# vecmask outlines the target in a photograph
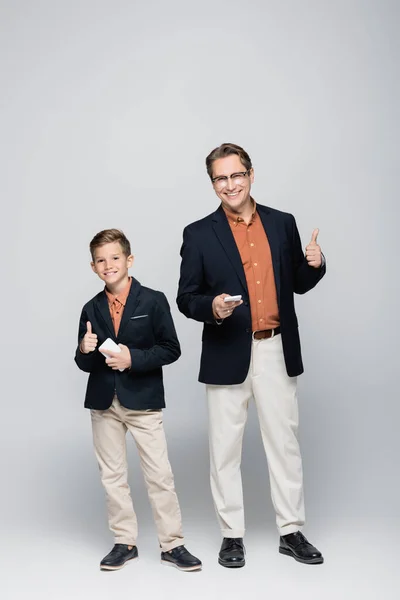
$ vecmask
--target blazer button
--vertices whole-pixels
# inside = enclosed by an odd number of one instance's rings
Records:
[[[244,305],[247,306],[249,305],[249,302],[248,301],[244,301]]]
[[[246,328],[246,333],[250,333],[251,331],[251,329],[250,328]]]

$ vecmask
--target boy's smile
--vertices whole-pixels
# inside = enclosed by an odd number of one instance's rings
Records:
[[[96,248],[94,254],[94,258],[91,264],[93,271],[105,282],[107,287],[111,292],[116,294],[123,290],[129,279],[128,270],[133,265],[133,255],[126,256],[123,252],[119,242],[111,242]]]

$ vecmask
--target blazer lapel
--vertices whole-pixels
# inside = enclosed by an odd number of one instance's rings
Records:
[[[131,286],[124,309],[118,333],[118,337],[120,337],[124,329],[128,323],[137,306],[139,302],[140,295],[141,285],[138,280],[132,277],[132,281]]]
[[[234,268],[246,293],[248,293],[247,285],[240,255],[226,216],[221,206],[220,206],[213,216],[213,228],[222,246]]]
[[[280,304],[280,248],[278,234],[272,214],[268,207],[257,205],[257,209],[267,236],[270,247],[272,259],[274,274],[276,289],[277,293],[278,305]]]
[[[107,297],[104,291],[97,297],[96,305],[99,312],[109,331],[110,335],[112,339],[116,338],[114,328],[111,317]]]

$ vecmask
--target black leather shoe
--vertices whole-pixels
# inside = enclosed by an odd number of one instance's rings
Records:
[[[182,545],[175,548],[170,551],[165,552],[161,552],[161,563],[167,565],[174,566],[180,570],[185,571],[190,571],[201,570],[202,564],[200,560],[191,554],[190,555],[189,551]]]
[[[138,558],[138,550],[136,546],[133,546],[129,551],[129,546],[125,544],[115,544],[113,548],[109,554],[105,557],[103,559],[100,564],[100,570],[117,570],[123,567],[126,562],[134,559]]]
[[[279,553],[291,556],[298,561],[307,564],[320,564],[324,562],[323,556],[313,545],[309,543],[305,536],[300,531],[280,537]]]
[[[245,566],[245,550],[242,538],[223,538],[218,560],[219,564],[225,567],[232,568],[236,568]]]

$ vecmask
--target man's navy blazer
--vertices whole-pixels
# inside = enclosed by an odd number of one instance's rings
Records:
[[[244,381],[248,373],[250,363],[252,336],[251,314],[246,279],[239,252],[225,213],[220,205],[216,212],[186,227],[183,232],[182,259],[177,302],[179,310],[188,317],[204,323],[202,338],[202,348],[199,381],[207,384],[224,385],[238,384]],[[258,204],[257,209],[270,244],[280,318],[281,335],[287,372],[289,376],[298,376],[303,370],[298,325],[294,304],[294,293],[303,294],[313,288],[324,275],[327,267],[315,268],[308,265],[302,249],[300,238],[294,217],[290,214]],[[231,316],[218,325],[213,316],[212,307],[213,297],[226,292],[231,295],[242,294],[243,304],[236,308]]]
[[[180,357],[180,348],[168,302],[164,294],[141,285],[136,279],[132,278],[132,282],[117,336],[115,334],[105,291],[101,291],[83,307],[79,324],[78,345],[75,356],[75,361],[81,370],[90,373],[86,391],[85,408],[105,410],[111,406],[115,391],[120,402],[124,407],[135,410],[160,409],[165,407],[162,366],[172,363]],[[132,362],[131,368],[122,372],[110,368],[105,362],[105,358],[97,349],[109,336],[118,344],[124,344],[129,348]],[[80,351],[79,345],[87,330],[87,321],[91,322],[92,330],[98,337],[98,344],[95,351],[85,354]]]

